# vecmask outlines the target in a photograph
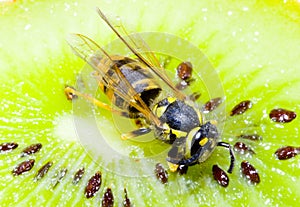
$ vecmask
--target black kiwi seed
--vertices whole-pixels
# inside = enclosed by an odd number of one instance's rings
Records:
[[[86,186],[85,190],[85,194],[86,198],[90,198],[94,196],[95,196],[95,195],[99,190],[101,185],[102,179],[101,171],[100,173],[99,171],[95,173],[95,175],[90,178]]]
[[[185,81],[189,80],[192,76],[192,68],[193,68],[191,63],[189,62],[184,62],[180,63],[177,67],[177,75],[181,80],[185,80]]]
[[[286,146],[281,148],[280,148],[276,150],[275,155],[279,160],[284,160],[289,159],[293,157],[294,157],[300,153],[300,147]]]
[[[124,194],[125,194],[123,202],[123,207],[131,207],[131,203],[129,198],[128,197],[126,188],[124,188]]]
[[[226,173],[226,172],[222,170],[222,169],[217,166],[219,165],[213,165],[212,170],[214,178],[219,184],[220,185],[223,187],[227,187],[229,183],[229,178]]]
[[[237,137],[239,138],[246,139],[254,141],[261,140],[262,140],[262,137],[260,135],[254,134],[242,134]]]
[[[18,146],[18,144],[13,142],[8,142],[4,143],[1,143],[0,146],[0,153],[4,152],[8,152],[12,151],[12,150],[17,148]]]
[[[74,175],[72,183],[75,185],[78,184],[78,183],[81,179],[83,176],[85,172],[85,168],[80,168]]]
[[[258,173],[256,169],[248,162],[246,161],[242,161],[241,166],[241,172],[245,178],[247,178],[250,182],[254,184],[258,184],[260,182],[260,178]]]
[[[29,159],[31,160],[24,161],[22,162],[13,169],[12,173],[15,177],[16,176],[23,174],[25,172],[29,171],[33,168],[35,161],[34,159]]]
[[[181,62],[177,67],[177,76],[183,81],[180,81],[177,85],[176,83],[176,88],[179,90],[183,90],[188,86],[189,86],[192,81],[194,81],[195,80],[191,78],[192,76],[192,64],[189,62]]]
[[[224,100],[220,97],[216,97],[218,98],[214,98],[205,103],[203,107],[203,112],[206,113],[210,112],[217,108],[223,101]]]
[[[197,100],[201,97],[201,93],[199,92],[196,92],[192,93],[190,96],[189,94],[189,99],[192,101],[196,101]]]
[[[47,173],[52,165],[54,164],[52,163],[54,162],[50,161],[48,162],[40,168],[34,178],[34,181],[37,181],[43,178]]]
[[[102,207],[113,207],[114,201],[114,199],[112,191],[110,188],[107,188],[103,196],[102,201]]]
[[[280,108],[276,109],[273,109],[269,114],[270,119],[275,122],[286,123],[293,121],[296,117],[297,116],[295,112]]]
[[[255,154],[255,152],[244,143],[242,142],[236,142],[234,146],[234,150],[242,154],[248,153],[253,154]]]
[[[252,107],[252,102],[250,100],[246,100],[244,101],[243,101],[238,104],[231,110],[230,115],[231,116],[242,114],[246,111]]]
[[[162,165],[163,164],[157,163],[155,169],[155,174],[157,178],[160,182],[164,184],[168,182],[168,174],[167,172]]]
[[[29,146],[24,149],[23,150],[21,153],[21,157],[27,156],[35,153],[39,152],[42,147],[42,144],[40,143],[35,143],[37,144],[33,144]]]
[[[66,175],[68,171],[68,170],[67,168],[63,168],[54,176],[55,178],[53,186],[53,189],[55,189],[59,183],[61,183],[62,180]]]

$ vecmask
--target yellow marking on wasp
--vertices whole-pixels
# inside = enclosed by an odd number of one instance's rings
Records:
[[[193,138],[200,128],[201,127],[196,127],[190,131],[187,137],[186,142],[186,150],[185,157],[191,157],[191,150],[190,150],[192,146],[190,145],[193,143],[192,140]]]
[[[157,104],[153,107],[153,111],[154,111],[156,116],[159,117],[161,117],[166,110],[169,105],[170,104],[176,101],[177,99],[174,97],[168,97],[167,100],[169,104],[164,106],[158,106],[158,104]]]
[[[187,135],[187,132],[182,131],[178,130],[176,130],[172,129],[172,134],[175,134],[177,138],[184,137]]]
[[[156,115],[157,105],[156,103],[152,109]]]
[[[208,141],[208,138],[207,137],[203,138],[202,140],[200,140],[199,144],[200,146],[204,146]]]
[[[162,106],[158,107],[158,105],[156,104],[153,109],[153,110],[155,113],[157,117],[161,117],[162,115],[165,111],[167,107],[168,106]]]
[[[169,168],[171,172],[176,172],[179,166],[179,165],[168,162],[167,163]]]
[[[200,125],[203,125],[203,121],[204,123],[202,113],[198,110],[196,110],[199,120]]]
[[[174,97],[168,97],[167,99],[170,104],[176,101],[177,99]]]
[[[210,123],[216,126],[218,124],[217,120],[210,120]]]

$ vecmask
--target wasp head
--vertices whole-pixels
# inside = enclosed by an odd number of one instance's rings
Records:
[[[176,171],[179,165],[189,166],[197,164],[206,160],[210,155],[213,151],[217,144],[217,140],[219,136],[217,129],[217,127],[210,122],[207,122],[199,127],[193,128],[187,135],[186,137],[177,138],[172,145],[171,149],[168,153],[168,157],[167,160],[171,171]]]

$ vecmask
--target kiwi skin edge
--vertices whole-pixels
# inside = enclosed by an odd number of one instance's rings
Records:
[[[2,109],[0,113],[2,128],[0,142],[17,142],[20,146],[8,154],[1,154],[1,162],[0,191],[2,195],[1,202],[4,206],[39,204],[49,203],[62,206],[67,204],[92,205],[99,203],[106,188],[110,187],[114,193],[115,205],[122,202],[124,186],[133,203],[149,206],[174,204],[176,206],[201,204],[214,205],[221,202],[230,206],[238,206],[241,202],[250,205],[268,205],[293,206],[295,201],[299,200],[299,188],[296,184],[300,173],[298,169],[299,161],[298,157],[283,162],[275,159],[273,155],[277,148],[287,145],[297,145],[299,119],[287,124],[274,124],[265,115],[274,107],[283,107],[298,112],[299,108],[299,62],[295,52],[299,41],[299,3],[293,2],[283,3],[268,1],[257,3],[228,1],[218,2],[218,6],[212,1],[196,1],[190,4],[184,2],[152,1],[146,6],[138,1],[132,4],[117,2],[97,2],[91,1],[71,1],[53,2],[27,1],[1,4],[1,25],[11,25],[0,27],[1,64],[1,103]],[[243,115],[229,119],[225,131],[234,135],[238,127],[247,131],[245,121],[262,127],[255,128],[263,137],[263,142],[250,144],[257,154],[248,160],[258,169],[261,177],[261,183],[256,186],[247,185],[236,168],[230,178],[230,184],[225,190],[216,184],[211,175],[211,168],[217,159],[220,166],[226,165],[228,161],[222,158],[223,150],[216,151],[208,161],[195,168],[190,168],[186,176],[170,175],[168,186],[159,186],[155,178],[133,179],[121,178],[115,175],[103,172],[103,185],[94,199],[86,199],[83,193],[86,182],[98,169],[68,131],[61,138],[52,133],[58,119],[71,112],[71,105],[67,104],[62,89],[64,84],[76,80],[76,73],[84,64],[74,56],[65,42],[66,35],[71,32],[78,32],[89,35],[104,44],[113,39],[112,35],[92,12],[95,6],[100,6],[102,10],[120,16],[126,24],[137,26],[137,31],[160,31],[172,33],[186,38],[201,48],[210,59],[224,82],[228,112],[237,102],[249,99],[254,102],[253,108]],[[17,177],[10,176],[12,168],[22,161],[18,156],[23,147],[39,142],[43,144],[41,151],[33,155],[36,161],[35,166],[27,173]],[[33,183],[33,178],[37,170],[50,159],[55,163],[40,182]],[[68,174],[52,191],[49,187],[51,177],[63,167],[68,167]],[[72,176],[83,164],[87,172],[78,185],[74,187],[71,182]],[[61,128],[68,129],[67,124]],[[240,157],[238,163],[245,157]],[[141,186],[137,192],[136,186]]]

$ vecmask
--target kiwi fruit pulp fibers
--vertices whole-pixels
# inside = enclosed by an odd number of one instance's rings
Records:
[[[299,3],[295,2],[284,3],[271,1],[260,3],[228,1],[221,2],[207,1],[188,3],[181,1],[122,2],[70,1],[53,2],[31,1],[17,2],[1,3],[0,51],[1,55],[1,129],[0,136],[1,142],[17,142],[19,147],[11,151],[0,155],[1,171],[1,205],[8,206],[23,205],[99,205],[107,188],[113,192],[115,206],[121,204],[124,198],[124,188],[126,188],[128,197],[136,206],[155,206],[159,205],[174,206],[213,206],[221,203],[225,206],[240,206],[241,203],[248,206],[266,205],[275,206],[294,206],[299,197],[299,158],[295,157],[285,161],[278,161],[273,154],[279,147],[289,145],[299,146],[298,118],[287,124],[273,123],[267,115],[274,108],[286,108],[295,112],[299,112],[299,59],[297,55],[299,40]],[[256,154],[249,157],[237,154],[237,166],[229,176],[230,182],[227,188],[221,188],[213,178],[211,168],[215,163],[225,170],[228,163],[227,151],[218,148],[205,163],[190,168],[185,176],[170,173],[167,186],[160,183],[154,176],[134,179],[117,175],[96,165],[78,142],[72,124],[72,105],[66,101],[63,90],[65,84],[72,85],[84,63],[72,53],[65,41],[66,36],[72,32],[82,33],[91,37],[101,44],[106,44],[116,38],[93,11],[96,5],[106,13],[120,16],[127,25],[131,25],[138,31],[152,31],[167,32],[189,40],[198,47],[207,55],[221,78],[226,98],[226,110],[228,114],[235,105],[244,100],[251,100],[254,106],[244,114],[226,118],[223,139],[234,144],[236,135],[254,133],[261,135],[263,140],[256,142],[247,142]],[[250,184],[240,175],[239,164],[246,159],[258,170],[261,182],[257,185]],[[103,179],[100,189],[93,198],[87,199],[83,193],[89,179],[100,169]],[[12,171],[17,164],[33,158],[35,162],[31,170],[19,176],[13,176]],[[25,147],[36,143],[43,143],[40,152],[24,157],[19,156]],[[39,169],[49,161],[54,162],[47,174],[35,183],[34,178]],[[85,167],[85,173],[76,186],[72,184],[73,176],[81,167]],[[56,184],[63,169],[67,169],[65,176]]]

